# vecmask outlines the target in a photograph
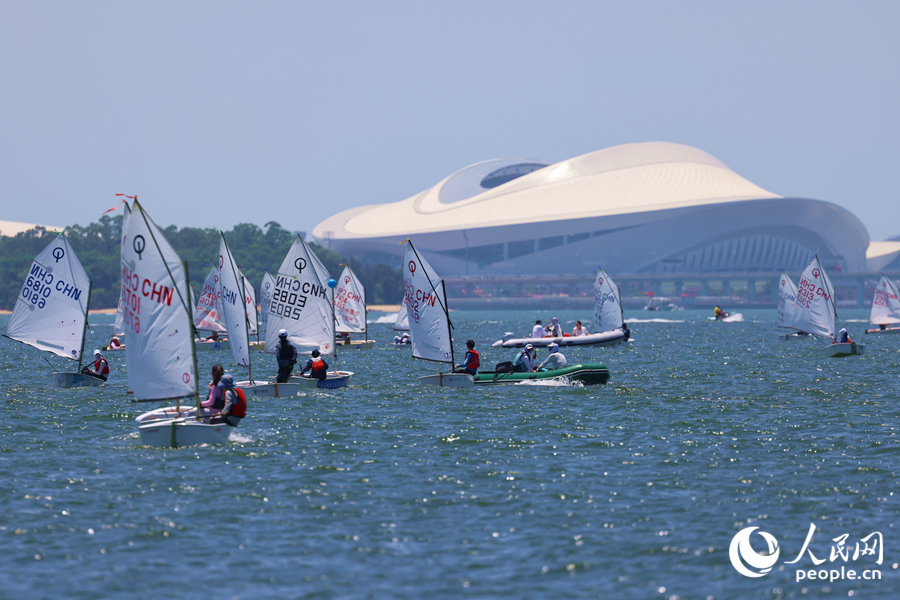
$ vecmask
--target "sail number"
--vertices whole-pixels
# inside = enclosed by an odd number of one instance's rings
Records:
[[[798,288],[796,303],[806,308],[810,308],[812,301],[817,297],[823,297],[826,301],[830,299],[830,295],[826,293],[822,287],[817,285],[813,282],[805,278],[801,278]]]
[[[78,301],[82,292],[75,286],[66,282],[62,279],[55,277],[52,273],[35,263],[33,264],[22,290],[21,299],[41,309],[46,306],[46,301],[55,290],[62,295]]]

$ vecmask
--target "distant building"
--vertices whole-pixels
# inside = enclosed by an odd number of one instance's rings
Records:
[[[400,263],[404,248],[397,243],[409,237],[442,276],[481,275],[542,275],[591,273],[599,264],[610,273],[736,272],[801,271],[816,253],[827,269],[847,272],[878,271],[900,254],[900,242],[872,242],[863,224],[845,208],[821,200],[780,197],[750,182],[704,151],[683,145],[654,142],[623,145],[601,150],[553,164],[534,160],[499,159],[481,162],[458,171],[431,188],[400,202],[349,209],[327,219],[313,229],[314,240],[340,254],[374,262]]]

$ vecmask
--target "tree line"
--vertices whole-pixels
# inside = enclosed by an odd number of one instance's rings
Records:
[[[112,217],[104,215],[96,222],[84,227],[77,225],[68,227],[63,231],[92,281],[91,308],[115,308],[118,303],[121,274],[119,251],[123,216]],[[295,237],[277,222],[269,221],[263,229],[253,224],[243,223],[224,233],[230,250],[242,271],[258,290],[265,270],[275,275]],[[0,235],[0,309],[12,310],[34,257],[42,251],[57,234],[38,227],[12,237]],[[399,304],[402,300],[403,286],[400,268],[386,265],[364,265],[354,259],[347,260],[337,254],[311,242],[310,247],[322,261],[332,277],[338,278],[345,264],[349,264],[365,287],[368,304]],[[187,261],[191,285],[198,298],[207,273],[219,254],[219,231],[212,228],[203,229],[170,225],[162,230],[165,237],[183,260]]]

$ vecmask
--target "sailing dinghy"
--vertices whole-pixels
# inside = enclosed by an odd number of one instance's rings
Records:
[[[176,412],[180,413],[180,400],[188,398],[194,400],[196,412],[200,410],[196,357],[193,340],[194,332],[187,268],[135,198],[131,211],[123,221],[121,255],[122,286],[125,302],[125,329],[128,384],[136,402],[177,400]],[[137,417],[142,445],[168,447],[224,443],[229,439],[231,427],[226,424],[210,424],[193,417],[180,417],[143,422]]]
[[[900,327],[892,327],[890,326],[900,324],[900,300],[898,300],[898,291],[895,285],[883,273],[876,288],[870,314],[870,323],[880,327],[866,330],[865,333],[895,333],[900,332]]]
[[[307,354],[317,348],[322,356],[334,355],[336,364],[334,297],[327,292],[329,278],[328,273],[323,264],[298,234],[275,276],[275,285],[267,316],[266,353],[277,353],[279,330],[286,329],[289,340],[301,354]],[[297,385],[302,389],[332,389],[346,386],[354,372],[338,370],[335,363],[333,370],[327,372],[325,380],[295,375],[290,378],[289,383]]]
[[[348,264],[346,264],[334,291],[335,301],[336,333],[345,334],[344,340],[336,342],[343,349],[371,349],[376,341],[366,339],[367,325],[366,290]],[[349,334],[362,334],[363,340],[351,340]]]
[[[782,270],[779,283],[778,292],[777,317],[777,326],[784,328],[792,328],[793,319],[797,294],[797,288],[785,271]],[[798,339],[811,339],[814,337],[804,331],[797,331],[793,333],[785,334],[785,340]]]
[[[792,328],[809,333],[820,338],[830,339],[832,343],[825,347],[825,354],[829,357],[839,357],[864,354],[865,346],[854,342],[842,343],[836,342],[836,312],[833,287],[817,256],[815,256],[801,276],[793,309]]]
[[[406,240],[407,246],[403,265],[405,298],[411,341],[412,354],[415,358],[453,365],[454,361],[450,322],[444,283],[426,261],[418,255],[411,241]],[[419,378],[419,383],[447,387],[472,388],[475,383],[474,375],[464,373],[440,373]]]
[[[495,348],[522,348],[529,344],[535,347],[548,346],[552,344],[557,344],[561,347],[584,346],[610,346],[617,345],[629,339],[629,335],[624,331],[624,321],[620,293],[618,288],[600,267],[594,281],[594,333],[578,336],[572,336],[529,338],[509,338],[498,340],[491,345]]]
[[[198,351],[217,350],[228,348],[229,341],[224,338],[226,330],[223,320],[222,311],[219,265],[213,265],[208,273],[199,299],[193,311],[193,321],[195,328],[199,331],[208,331],[215,334],[215,339],[197,337],[194,341]]]
[[[88,387],[104,384],[102,379],[81,372],[91,291],[91,282],[64,234],[60,233],[32,262],[7,326],[4,336],[67,359],[79,361],[77,372],[54,372],[51,377],[55,387]]]

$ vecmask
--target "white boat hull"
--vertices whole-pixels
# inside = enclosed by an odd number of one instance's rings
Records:
[[[147,423],[139,426],[139,430],[142,444],[146,446],[159,447],[178,447],[200,445],[213,445],[227,443],[232,427],[224,423],[214,425],[200,422],[192,418],[181,418]]]
[[[124,345],[121,345],[117,347],[101,346],[101,350],[105,352],[115,352],[122,351],[126,350]]]
[[[259,398],[279,398],[296,396],[301,386],[293,382],[285,383],[265,383],[245,381],[235,383],[236,387],[241,388],[248,397]]]
[[[199,340],[195,339],[194,344],[197,351],[208,351],[230,349],[230,344],[227,340],[223,341]]]
[[[54,386],[64,388],[87,387],[97,387],[102,385],[106,382],[97,377],[80,373],[62,372],[54,372],[52,375]]]
[[[293,376],[289,379],[291,384],[298,384],[301,389],[334,389],[346,387],[354,372],[346,371],[328,371],[326,380],[320,380],[313,378],[297,376]]]
[[[491,346],[495,348],[522,348],[529,344],[535,347],[545,347],[555,343],[562,347],[567,347],[587,345],[600,346],[609,346],[619,344],[625,340],[625,335],[621,328],[606,332],[579,336],[550,337],[534,338],[518,338],[496,341]]]
[[[440,373],[432,375],[424,376],[419,378],[419,383],[425,385],[433,385],[441,387],[472,388],[475,386],[474,376],[469,374],[461,373]]]
[[[134,419],[140,424],[163,421],[187,417],[194,417],[196,413],[196,407],[189,404],[185,404],[178,407],[172,406],[155,409],[144,413]],[[200,416],[207,416],[219,411],[203,408]]]
[[[837,343],[831,344],[825,347],[825,353],[827,357],[844,357],[864,354],[865,350],[865,345],[854,342],[848,343]]]
[[[900,327],[893,327],[895,328],[877,329],[871,329],[865,330],[865,334],[883,334],[896,333],[900,333]]]

